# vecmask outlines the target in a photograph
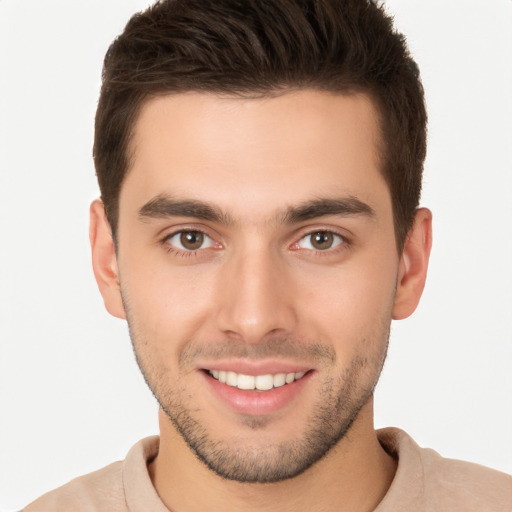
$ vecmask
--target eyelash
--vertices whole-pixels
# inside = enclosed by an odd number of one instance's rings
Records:
[[[161,243],[166,251],[171,254],[184,258],[197,256],[198,252],[205,249],[209,248],[211,247],[202,248],[194,250],[186,250],[177,248],[169,243],[170,240],[177,235],[185,233],[197,233],[202,235],[206,237],[212,241],[212,245],[215,245],[215,242],[212,237],[208,235],[205,231],[199,229],[193,228],[195,229],[182,229],[173,232],[165,236],[161,241]]]
[[[308,252],[311,256],[318,257],[327,257],[347,249],[351,246],[351,242],[348,237],[332,229],[319,229],[311,230],[301,235],[299,239],[291,246],[298,250],[302,249]],[[299,243],[305,239],[313,236],[317,234],[329,234],[340,239],[340,242],[332,248],[328,248],[324,250],[316,249],[304,249],[299,247]]]
[[[204,231],[199,229],[181,229],[166,235],[161,242],[167,252],[182,258],[197,257],[199,252],[217,245],[217,248],[222,248],[221,244],[215,242],[213,238]],[[290,246],[293,250],[301,250],[301,247],[298,247],[299,243],[306,238],[320,233],[325,234],[330,234],[341,239],[340,243],[333,247],[324,250],[316,249],[302,249],[319,257],[324,257],[342,250],[348,249],[351,245],[351,241],[344,235],[331,229],[316,229],[302,234],[299,239]],[[169,243],[172,238],[182,233],[197,233],[209,238],[212,242],[211,246],[192,250],[186,250],[177,248]]]

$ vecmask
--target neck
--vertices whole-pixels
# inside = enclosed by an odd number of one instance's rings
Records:
[[[373,425],[373,398],[361,410],[346,436],[319,461],[300,475],[282,482],[263,484],[234,482],[219,477],[198,460],[164,413],[160,410],[160,424],[161,436],[159,453],[150,466],[150,473],[154,486],[165,505],[174,512],[202,512],[221,509],[226,512],[245,511],[249,512],[278,510],[282,512],[301,510],[343,511],[362,512],[374,510],[390,487],[396,468],[396,463],[382,448],[377,438]]]

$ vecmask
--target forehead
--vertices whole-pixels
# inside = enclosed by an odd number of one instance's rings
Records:
[[[379,133],[376,110],[366,95],[344,95],[306,90],[286,93],[278,97],[253,99],[226,97],[202,93],[187,93],[163,96],[148,100],[142,109],[134,127],[131,166],[121,190],[120,214],[124,205],[136,207],[161,194],[213,202],[231,213],[250,216],[277,209],[289,203],[300,202],[316,197],[354,196],[371,203],[382,201],[389,204],[389,193],[379,170]]]

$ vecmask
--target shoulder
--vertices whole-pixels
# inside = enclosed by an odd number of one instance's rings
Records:
[[[123,462],[118,461],[99,470],[77,478],[58,488],[45,494],[22,510],[26,512],[62,512],[67,511],[85,512],[102,510],[116,512],[126,511],[122,475]]]
[[[510,512],[512,508],[512,476],[477,464],[442,457],[435,450],[419,447],[408,434],[398,429],[390,428],[378,431],[379,439],[386,451],[398,459],[398,469],[389,493],[399,502],[404,498],[418,505],[417,509],[434,512],[440,511],[463,512]]]
[[[434,450],[426,449],[421,449],[421,455],[423,463],[425,478],[425,495],[438,496],[437,500],[447,509],[454,510],[454,506],[464,504],[464,511],[512,511],[512,476],[477,464],[458,460],[443,458]]]
[[[132,447],[124,460],[113,463],[99,470],[77,478],[58,488],[42,496],[22,510],[26,512],[127,512],[134,509],[135,505],[140,502],[149,504],[149,510],[166,510],[161,503],[152,485],[148,470],[148,464],[158,452],[159,439],[156,435],[141,440]]]

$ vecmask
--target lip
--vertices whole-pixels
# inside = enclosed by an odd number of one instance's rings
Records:
[[[307,372],[315,369],[311,365],[296,363],[289,363],[282,361],[266,361],[226,360],[221,361],[201,362],[197,369],[209,371],[207,370],[231,371],[242,374],[254,376],[270,374]]]
[[[207,387],[214,397],[235,413],[252,416],[267,416],[279,412],[292,404],[299,396],[314,372],[297,365],[298,370],[289,365],[265,366],[261,368],[255,369],[253,364],[247,365],[244,369],[242,365],[231,366],[223,364],[217,364],[207,369],[229,370],[248,375],[257,375],[306,371],[308,372],[300,379],[293,382],[267,391],[243,390],[221,383],[210,375],[204,370],[199,370]]]

